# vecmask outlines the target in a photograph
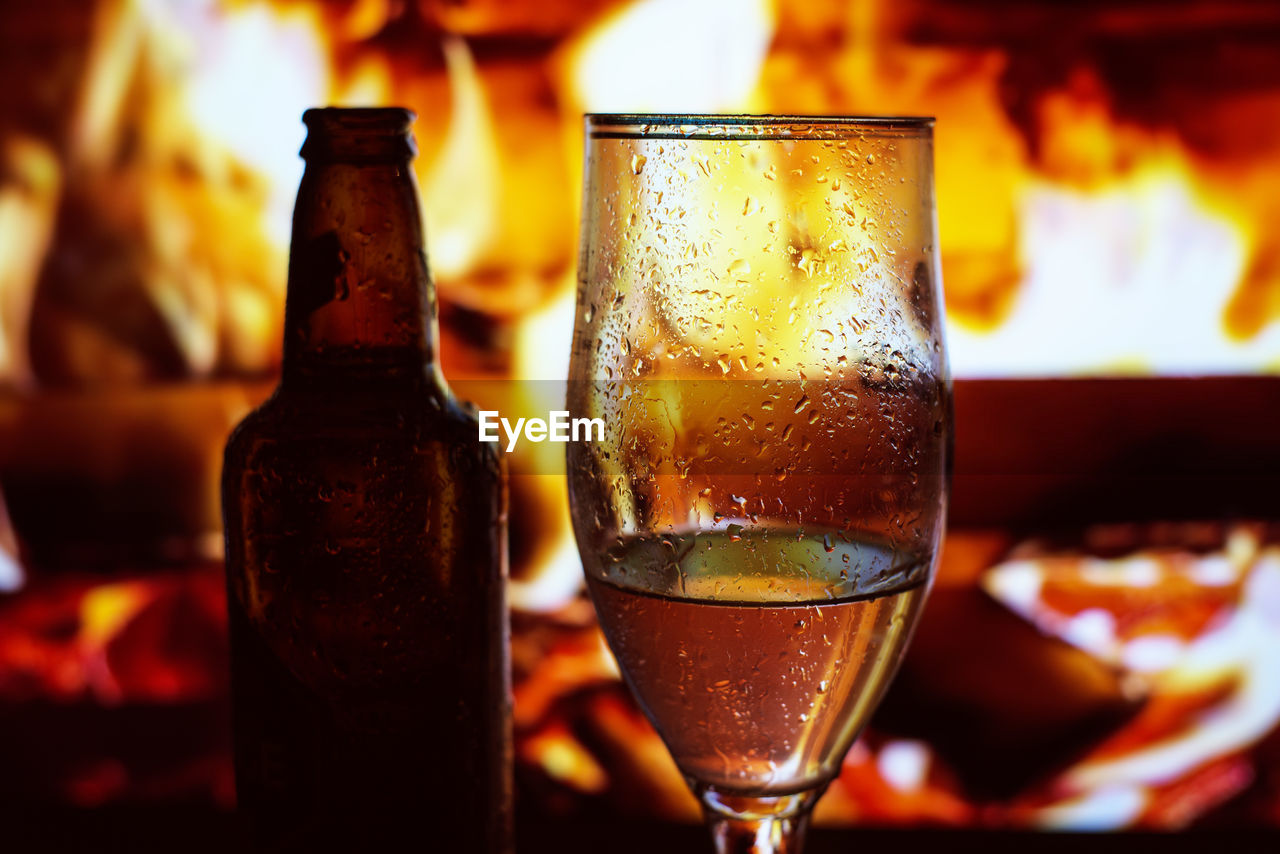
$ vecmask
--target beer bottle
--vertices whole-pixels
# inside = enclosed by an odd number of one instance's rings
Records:
[[[256,840],[270,850],[314,850],[354,844],[359,851],[508,852],[510,844],[510,720],[505,571],[505,494],[493,446],[479,442],[476,420],[453,399],[434,362],[435,308],[410,160],[417,151],[408,127],[415,116],[404,109],[319,109],[306,111],[305,169],[295,207],[290,255],[282,378],[273,396],[237,426],[226,449],[222,482],[232,651],[236,778],[239,803],[252,819]]]

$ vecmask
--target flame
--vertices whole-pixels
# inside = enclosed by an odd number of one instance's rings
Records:
[[[542,520],[551,530],[544,530],[538,538],[535,552],[524,577],[511,579],[509,587],[510,606],[525,613],[549,613],[559,611],[576,598],[583,588],[583,569],[569,518],[567,488],[562,477],[525,475],[525,480],[537,481],[535,489],[545,507],[552,508],[551,518]]]
[[[568,86],[572,100],[590,112],[719,112],[750,109],[761,104],[756,97],[757,83],[775,27],[775,10],[768,0],[739,3],[727,0],[640,0],[605,17],[567,48]]]
[[[938,181],[954,369],[960,375],[1126,372],[1202,373],[1265,370],[1280,364],[1280,255],[1263,224],[1274,219],[1272,197],[1249,170],[1217,167],[1164,131],[1120,118],[1099,72],[1083,62],[1062,81],[1029,94],[1016,116],[1000,87],[1009,85],[1011,52],[991,48],[925,47],[905,36],[915,13],[885,4],[801,11],[772,2],[636,0],[603,13],[557,11],[548,31],[568,35],[541,61],[515,66],[477,62],[461,37],[441,41],[450,106],[445,137],[419,161],[435,268],[446,300],[507,319],[556,299],[572,260],[572,209],[575,163],[578,110],[761,110],[807,112],[909,111],[939,114]],[[126,201],[137,190],[110,168],[125,138],[141,138],[145,169],[179,156],[196,166],[198,192],[266,193],[265,211],[250,197],[223,212],[207,212],[171,177],[146,188],[140,219],[157,263],[142,271],[147,299],[189,374],[267,367],[275,356],[270,334],[283,282],[260,248],[202,248],[205,233],[243,240],[254,229],[226,227],[226,219],[266,219],[265,238],[282,251],[300,169],[298,112],[316,103],[409,103],[439,128],[432,66],[408,62],[410,51],[386,35],[414,20],[414,12],[391,0],[322,4],[285,0],[167,5],[133,0],[98,3],[82,87],[75,100],[68,158],[74,186]],[[14,260],[0,288],[0,375],[21,382],[22,321],[36,272]],[[70,373],[145,373],[135,353],[116,353],[112,339],[140,334],[59,317],[81,342]],[[499,9],[455,10],[428,6],[416,14],[480,33]],[[49,184],[20,214],[34,226],[61,180]],[[545,73],[547,110],[533,104],[525,82]],[[192,254],[206,256],[195,275],[173,270]],[[21,254],[41,257],[38,227]]]
[[[341,16],[333,24],[346,41],[358,42],[372,37],[382,30],[393,15],[396,5],[394,0],[356,0],[349,4]]]
[[[101,702],[115,703],[121,700],[121,691],[112,675],[105,656],[107,643],[121,631],[154,597],[154,591],[143,582],[136,581],[98,586],[87,592],[81,603],[80,612],[81,629],[78,640],[86,662],[87,675],[94,690]]]
[[[27,337],[35,282],[53,233],[62,177],[60,167],[52,149],[37,140],[21,136],[8,138],[0,156],[0,171],[16,178],[0,186],[0,382],[7,381],[15,385],[27,385],[31,380],[27,352]]]
[[[333,83],[327,43],[318,11],[301,7],[282,11],[262,4],[245,4],[203,21],[206,49],[192,69],[186,92],[186,107],[203,137],[217,140],[268,182],[267,227],[269,236],[280,248],[288,245],[293,203],[303,166],[297,155],[304,135],[299,119],[304,109],[324,102]]]
[[[540,732],[522,743],[520,750],[523,759],[541,768],[553,779],[566,784],[583,793],[596,794],[606,791],[609,781],[607,773],[587,749],[583,747],[562,724],[556,724]]]
[[[26,581],[24,569],[18,559],[18,548],[17,539],[12,527],[3,495],[0,495],[0,594],[12,594],[22,589]]]
[[[85,595],[81,605],[81,642],[92,648],[102,648],[153,596],[148,586],[141,582],[123,582],[123,583],[98,586]]]
[[[21,566],[15,557],[6,549],[0,549],[0,593],[14,593],[21,589],[25,582],[25,575]]]
[[[538,516],[535,553],[525,574],[512,580],[510,594],[513,607],[530,612],[551,612],[562,608],[578,595],[583,585],[582,568],[571,524],[566,480],[561,475],[546,473],[564,471],[564,446],[551,443],[527,445],[509,459],[513,490],[528,493]],[[512,376],[519,380],[505,385],[510,389],[505,411],[540,414],[563,407],[564,378],[568,376],[569,346],[573,330],[576,292],[566,281],[557,298],[540,311],[530,314],[517,330],[512,349]]]
[[[1144,373],[1205,374],[1238,372],[1242,365],[1262,366],[1280,356],[1280,327],[1255,323],[1250,337],[1231,333],[1230,304],[1248,278],[1250,259],[1257,251],[1242,210],[1203,176],[1205,171],[1179,140],[1168,132],[1143,128],[1117,118],[1104,85],[1092,68],[1078,67],[1060,88],[1045,92],[1034,104],[1032,147],[1010,187],[1016,218],[1018,274],[1006,299],[1000,302],[999,322],[971,324],[961,312],[949,332],[954,371],[965,376],[1049,376],[1082,373]]]
[[[206,132],[197,120],[202,62],[199,38],[209,10],[193,6],[174,7],[134,0],[110,0],[95,8],[83,73],[70,114],[59,171],[67,180],[36,179],[34,153],[11,150],[31,203],[39,186],[60,213],[51,230],[54,251],[45,264],[29,264],[19,278],[1,283],[6,306],[33,305],[29,322],[35,371],[45,383],[96,383],[143,378],[208,375],[222,368],[258,372],[269,369],[276,354],[276,325],[253,320],[271,314],[283,290],[279,246],[272,246],[261,228],[266,184],[219,139],[263,130],[242,109],[219,118],[219,137]],[[33,206],[27,225],[30,248],[40,246],[39,213]],[[7,372],[22,382],[25,366],[14,363]],[[23,252],[5,267],[10,274],[21,268]],[[83,269],[111,271],[99,279],[84,276]],[[251,97],[252,89],[239,104],[262,103]]]
[[[920,10],[907,5],[860,4],[856,9],[783,14],[759,86],[772,112],[923,113],[938,116],[936,155],[939,219],[953,371],[959,376],[1102,373],[1236,373],[1274,370],[1280,363],[1280,257],[1265,223],[1275,219],[1273,157],[1241,156],[1230,164],[1194,148],[1168,127],[1126,119],[1117,109],[1100,72],[1083,61],[1061,81],[1043,84],[1025,74],[1033,65],[1027,51],[920,39],[920,31],[947,32],[947,24],[922,20]],[[1238,134],[1249,134],[1253,115],[1242,109]]]
[[[1233,340],[1224,333],[1224,310],[1243,276],[1249,253],[1247,241],[1231,219],[1213,210],[1197,191],[1192,169],[1176,149],[1168,149],[1122,177],[1085,189],[1040,178],[1026,180],[1020,195],[1020,253],[1024,274],[1005,317],[995,329],[974,331],[954,324],[949,341],[956,371],[969,376],[1050,376],[1086,372],[1230,373],[1243,363],[1264,363],[1280,350],[1280,325],[1245,342]]]
[[[98,5],[92,30],[94,35],[85,62],[91,72],[85,76],[78,103],[75,108],[71,137],[75,159],[82,164],[101,167],[114,148],[120,128],[119,120],[147,33],[148,21],[142,4],[133,0],[117,0]]]
[[[443,44],[452,108],[448,129],[438,154],[429,167],[419,166],[426,211],[432,266],[437,274],[445,278],[459,277],[472,270],[495,236],[500,214],[499,182],[502,173],[491,112],[471,54],[462,39],[450,38]]]
[[[930,746],[923,742],[907,740],[891,740],[876,745],[864,737],[856,742],[844,759],[840,773],[815,808],[815,820],[819,825],[894,824],[921,824],[955,826],[975,822],[976,810],[965,798],[958,785]]]

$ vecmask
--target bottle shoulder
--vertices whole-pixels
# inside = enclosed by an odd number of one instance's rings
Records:
[[[477,417],[444,389],[400,388],[370,384],[363,388],[297,388],[279,387],[270,398],[244,418],[231,433],[225,452],[225,466],[241,465],[247,457],[266,446],[290,447],[303,454],[307,448],[324,448],[333,454],[343,447],[380,445],[392,448],[402,447],[422,454],[435,447],[454,456],[474,457],[487,467],[498,467],[491,445],[479,441]]]

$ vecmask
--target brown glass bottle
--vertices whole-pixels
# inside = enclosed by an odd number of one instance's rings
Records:
[[[264,847],[276,850],[354,849],[492,853],[510,851],[510,735],[504,493],[494,446],[479,443],[476,420],[452,399],[434,361],[435,295],[426,264],[418,203],[409,163],[415,152],[408,110],[308,110],[305,167],[294,215],[287,298],[283,375],[275,394],[236,429],[227,445],[223,475],[238,797]]]

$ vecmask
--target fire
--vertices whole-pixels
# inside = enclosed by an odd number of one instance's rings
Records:
[[[128,577],[105,584],[80,575],[49,582],[22,598],[3,602],[4,629],[0,633],[0,689],[9,700],[31,698],[62,703],[91,702],[104,705],[206,700],[225,687],[225,644],[220,572],[209,567],[176,574]]]
[[[78,385],[211,375],[220,371],[260,372],[270,368],[274,353],[257,338],[265,324],[254,319],[275,312],[282,286],[278,255],[259,230],[263,184],[233,156],[198,130],[184,104],[183,27],[158,6],[124,1],[98,4],[84,50],[84,70],[64,121],[65,144],[57,146],[58,157],[19,137],[6,141],[6,158],[21,181],[7,184],[5,208],[20,202],[25,208],[25,223],[5,232],[24,244],[1,263],[5,378],[19,384]]]
[[[763,107],[757,95],[757,82],[775,27],[775,13],[770,2],[759,0],[741,3],[730,0],[704,0],[692,4],[681,0],[639,0],[604,17],[567,47],[568,87],[572,101],[588,112],[708,112],[749,111]]]
[[[174,540],[216,541],[216,462],[227,427],[256,392],[239,385],[277,367],[290,214],[300,173],[301,110],[319,104],[404,104],[420,112],[418,172],[441,302],[444,369],[466,396],[492,409],[542,411],[559,404],[573,322],[582,110],[935,113],[938,203],[954,372],[963,375],[1250,372],[1280,370],[1280,270],[1273,142],[1271,93],[1226,96],[1195,124],[1151,119],[1124,100],[1101,59],[1036,78],[1025,47],[1001,38],[987,12],[928,2],[831,4],[658,0],[544,4],[273,0],[212,0],[183,4],[99,0],[82,28],[66,115],[50,120],[37,105],[12,126],[39,128],[0,139],[0,383],[13,391],[0,410],[5,447],[42,450],[37,465],[63,488],[125,492],[171,482],[188,524]],[[872,733],[852,751],[819,814],[824,822],[1016,823],[1060,827],[1179,826],[1242,790],[1261,766],[1249,753],[1276,723],[1275,547],[1239,535],[1216,554],[1180,559],[1144,552],[1082,568],[1063,555],[999,563],[1008,543],[986,551],[969,574],[1027,623],[1064,640],[1101,689],[1137,691],[1147,705],[1006,809],[981,808],[944,752],[927,742]],[[697,813],[678,771],[624,689],[585,602],[558,446],[529,444],[511,458],[518,758],[537,791],[692,821]],[[0,690],[9,698],[118,706],[210,702],[222,688],[217,569],[95,576],[20,565],[17,538],[0,523],[0,592],[23,591],[0,602]],[[123,765],[111,758],[69,773],[95,801],[131,792]],[[157,381],[214,381],[182,391],[91,394],[70,389]],[[1076,32],[1133,27],[1084,11]],[[1050,581],[1084,578],[1067,592]]]
[[[1239,216],[1204,183],[1191,155],[1174,139],[1120,122],[1111,115],[1092,75],[1082,75],[1072,91],[1047,94],[1039,104],[1038,151],[1035,161],[1025,163],[1013,197],[1017,217],[1019,281],[1001,305],[999,323],[970,326],[962,313],[949,331],[955,370],[971,376],[1052,376],[1084,372],[1129,373],[1230,373],[1243,364],[1264,365],[1280,348],[1280,326],[1260,329],[1243,340],[1232,334],[1227,308],[1246,274],[1252,246]]]
[[[550,777],[586,794],[598,794],[606,790],[608,783],[608,774],[594,758],[568,731],[562,724],[557,724],[523,741],[521,749],[522,757],[527,761],[545,770]]]
[[[420,27],[416,42],[391,39],[420,14],[387,0],[334,4],[255,0],[168,8],[120,0],[100,3],[70,130],[70,169],[89,194],[138,193],[136,172],[107,169],[123,137],[143,139],[136,167],[154,175],[181,151],[202,196],[218,185],[225,204],[200,211],[178,176],[142,186],[141,208],[107,226],[139,233],[151,252],[138,274],[155,329],[114,329],[110,318],[80,321],[92,308],[78,292],[37,317],[42,339],[75,337],[42,359],[58,379],[182,372],[195,375],[269,368],[277,355],[270,341],[282,284],[278,270],[298,175],[296,115],[308,104],[405,102],[423,112],[424,156],[419,162],[435,266],[447,302],[511,319],[559,298],[572,266],[578,110],[917,111],[939,114],[938,183],[955,370],[960,375],[1094,371],[1224,372],[1265,368],[1280,359],[1275,252],[1264,229],[1274,196],[1252,188],[1254,172],[1225,170],[1163,128],[1123,117],[1099,71],[1085,62],[1038,91],[1026,82],[1012,107],[1001,93],[1018,57],[1006,49],[935,46],[911,37],[919,11],[862,3],[853,11],[798,11],[768,1],[732,5],[646,0],[553,15],[542,24],[565,36],[540,62],[476,62],[465,39],[440,32],[480,32],[497,24],[494,9],[455,10],[427,4],[423,13],[440,31]],[[0,370],[18,382],[27,372],[21,358],[42,233],[38,228],[5,263]],[[46,222],[63,180],[56,162],[39,163],[38,144],[11,153],[30,180],[19,211],[27,229]],[[270,246],[203,247],[202,235],[214,232]],[[115,352],[111,338],[157,337],[153,350]],[[173,271],[178,256],[204,256],[198,272]],[[258,230],[231,226],[228,219],[267,222]],[[1013,348],[1029,355],[1016,366],[1003,357]],[[200,222],[192,232],[171,227],[174,219]]]
[[[276,246],[287,248],[294,198],[303,167],[297,155],[304,133],[299,121],[302,111],[325,101],[333,83],[323,22],[316,10],[303,7],[282,11],[257,4],[236,6],[219,15],[211,12],[198,24],[207,33],[185,89],[185,105],[203,138],[217,140],[267,182],[266,229]]]
[[[1196,809],[1168,810],[1170,799],[1225,800],[1249,783],[1253,773],[1241,754],[1271,733],[1280,721],[1280,686],[1274,678],[1274,660],[1280,653],[1280,547],[1263,548],[1250,530],[1241,528],[1228,538],[1223,551],[1195,557],[1180,553],[1139,555],[1109,561],[1071,557],[1030,559],[997,565],[986,574],[985,585],[994,596],[1047,631],[1126,671],[1150,696],[1141,714],[1053,781],[1031,820],[1051,826],[1078,829],[1111,829],[1135,825],[1174,827],[1194,817]],[[1183,791],[1195,775],[1208,768],[1235,769],[1197,793]]]
[[[87,646],[97,648],[105,646],[106,641],[116,635],[125,624],[134,617],[149,598],[146,585],[141,583],[124,583],[113,585],[103,585],[88,592],[81,605],[80,621],[83,641]]]
[[[0,309],[0,381],[23,387],[32,380],[27,354],[29,318],[33,296],[33,284],[49,247],[61,188],[62,173],[54,154],[44,143],[18,135],[9,139],[0,155],[3,171],[17,178],[0,188],[0,260]]]
[[[25,584],[25,574],[17,558],[18,547],[16,537],[2,496],[0,496],[0,594],[8,594],[20,591]]]
[[[450,38],[443,46],[452,105],[450,121],[442,144],[428,172],[420,174],[425,203],[433,270],[442,278],[454,278],[468,273],[495,238],[500,216],[500,197],[497,186],[502,174],[489,103],[472,57],[464,41]]]
[[[945,38],[946,24],[928,18],[947,13],[928,4],[861,4],[859,11],[783,15],[759,85],[774,112],[878,112],[917,112],[937,115],[937,188],[952,365],[957,376],[1055,375],[1089,373],[1230,373],[1274,370],[1280,356],[1274,238],[1261,224],[1273,219],[1273,154],[1223,163],[1170,127],[1125,116],[1098,68],[1081,60],[1057,79],[1055,61],[1020,43],[997,48],[978,38],[959,45]],[[1224,123],[1215,139],[1246,130]]]
[[[583,585],[582,569],[571,525],[566,480],[558,473],[564,470],[563,446],[548,443],[528,446],[507,457],[513,498],[523,496],[537,527],[536,552],[525,571],[516,573],[510,588],[511,603],[516,608],[533,612],[551,612],[563,608],[579,595]],[[543,413],[564,406],[564,379],[568,374],[569,342],[572,336],[576,294],[566,281],[559,298],[529,318],[517,331],[512,349],[512,375],[521,379],[519,383],[502,383],[503,389],[510,389],[503,404],[511,412]]]

